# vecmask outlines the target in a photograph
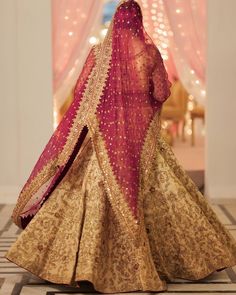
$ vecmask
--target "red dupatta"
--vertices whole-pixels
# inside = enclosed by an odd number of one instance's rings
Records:
[[[159,115],[162,104],[168,97],[170,93],[170,86],[161,56],[159,52],[143,28],[141,8],[135,0],[121,1],[116,11],[104,42],[91,50],[75,88],[74,101],[67,112],[42,153],[20,195],[13,213],[13,219],[17,225],[24,228],[38,211],[42,205],[65,175],[77,154],[88,130],[90,130],[94,148],[104,177],[104,184],[111,203],[115,211],[122,216],[127,224],[139,222],[140,172],[143,167],[152,157],[151,147],[147,146],[148,138],[152,137],[151,132],[157,134],[158,130]]]

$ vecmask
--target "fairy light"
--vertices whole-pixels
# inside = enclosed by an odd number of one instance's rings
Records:
[[[168,70],[168,64],[170,43],[173,39],[174,33],[171,29],[169,23],[166,13],[164,0],[139,0],[142,2],[144,22],[144,25],[152,38],[155,44],[159,49]],[[186,76],[189,75],[189,89],[193,89],[200,94],[203,99],[206,97],[206,92],[203,85],[201,80],[199,79],[195,69],[191,68],[188,73],[185,73]],[[176,1],[177,7],[174,8],[174,14],[176,14],[177,23],[176,32],[182,39],[186,38],[186,33],[184,24],[183,15],[185,13],[184,8],[181,4],[181,1]],[[191,117],[190,112],[195,106],[196,102],[194,97],[190,94],[189,101],[187,106],[186,125],[186,134],[192,135],[191,126]],[[171,48],[179,58],[178,59],[178,63],[183,67],[185,62],[177,44],[173,43]],[[196,53],[201,59],[201,52],[197,49]],[[167,128],[168,126],[164,124],[163,128]]]
[[[103,39],[106,35],[108,30],[109,29],[105,28],[101,30],[100,33],[101,37],[103,37]]]
[[[93,45],[98,43],[99,41],[99,39],[97,37],[93,36],[89,38],[89,43]]]
[[[57,108],[54,104],[53,118],[53,127],[55,131],[58,125],[58,112],[56,110]]]
[[[158,47],[160,51],[164,61],[167,61],[169,58],[168,47],[169,49],[169,41],[168,36],[170,36],[171,35],[169,25],[164,13],[164,4],[163,0],[154,0],[152,1],[142,0],[143,13],[144,19],[144,26],[149,30],[147,31],[152,32],[151,36],[154,42]]]
[[[201,94],[204,98],[206,95],[206,90],[202,89],[201,92]]]
[[[147,29],[151,36],[155,44],[156,44],[160,51],[168,71],[169,49],[170,45],[170,41],[174,34],[170,27],[166,14],[165,9],[165,5],[164,0],[140,0],[143,9],[144,25]],[[63,41],[62,45],[65,49],[69,47],[72,42],[77,38],[76,26],[83,24],[87,17],[87,14],[83,12],[81,8],[77,8],[74,10],[66,9],[64,15],[62,15],[63,21],[71,25],[65,35],[61,38]],[[109,21],[102,26],[91,34],[87,41],[92,45],[98,44],[99,42],[103,40],[107,33],[108,27],[110,23]],[[195,72],[192,68],[189,74],[193,75],[192,76],[192,86],[199,89],[199,92],[203,98],[207,95],[201,82],[197,77]],[[184,12],[183,8],[178,5],[175,9],[176,17],[179,17],[179,21],[177,27],[178,32],[184,39],[185,35],[181,17]],[[58,69],[63,68],[64,62],[67,58],[67,50],[65,50],[65,55],[62,60],[57,66]],[[189,108],[191,109],[193,106],[193,102],[190,100]],[[57,117],[57,113],[55,110],[54,117]],[[178,47],[175,48],[176,52],[178,52]],[[200,56],[200,52],[196,53]]]

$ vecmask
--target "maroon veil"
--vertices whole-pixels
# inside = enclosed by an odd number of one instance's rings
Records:
[[[141,174],[141,168],[151,160],[153,148],[160,128],[159,120],[162,104],[170,94],[170,85],[161,55],[144,28],[141,9],[137,2],[133,0],[128,0],[120,3],[114,16],[105,39],[101,44],[92,48],[76,85],[72,104],[54,133],[35,166],[19,197],[17,204],[13,213],[13,220],[21,227],[25,227],[42,206],[68,170],[79,150],[88,130],[104,177],[104,183],[111,203],[115,211],[123,216],[126,223],[138,223],[139,217],[138,205],[139,201]]]

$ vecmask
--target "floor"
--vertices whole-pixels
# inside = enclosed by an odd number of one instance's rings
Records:
[[[54,285],[38,279],[22,269],[7,261],[4,256],[11,243],[15,241],[20,232],[12,222],[10,216],[14,205],[0,205],[0,295],[48,295],[59,294],[64,295],[68,294],[95,293],[92,288],[85,284],[80,290],[58,285]],[[179,280],[173,281],[168,284],[168,291],[163,294],[175,294],[182,295],[187,294],[198,295],[209,295],[236,294],[236,267],[217,273],[216,273],[205,279],[196,283]],[[221,221],[230,231],[236,240],[236,201],[225,200],[224,203],[218,204],[213,206]]]

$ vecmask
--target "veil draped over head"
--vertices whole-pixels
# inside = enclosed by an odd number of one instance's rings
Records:
[[[147,162],[151,160],[152,153],[151,146],[155,143],[159,130],[159,119],[161,107],[170,94],[170,86],[161,55],[144,29],[141,8],[135,0],[122,1],[118,6],[104,41],[91,49],[75,88],[74,100],[42,153],[20,195],[13,214],[15,223],[24,228],[38,211],[65,175],[79,151],[85,137],[88,132],[92,139],[93,145],[101,170],[104,175],[104,184],[111,204],[116,212],[124,217],[126,223],[138,223],[139,219],[140,185],[140,171]]]

